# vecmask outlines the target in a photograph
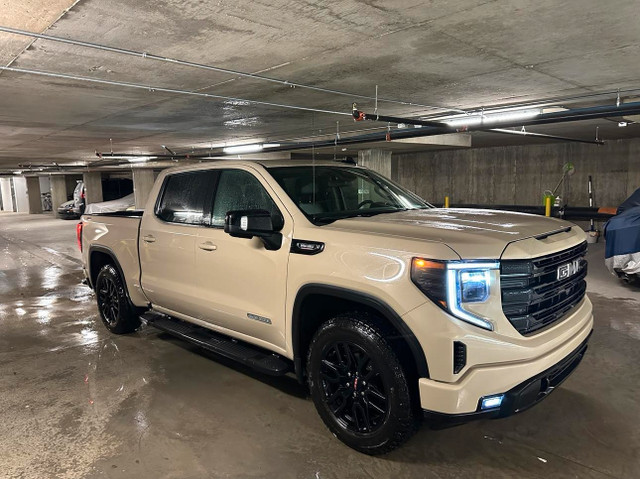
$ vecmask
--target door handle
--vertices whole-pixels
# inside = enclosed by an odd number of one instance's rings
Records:
[[[199,243],[198,246],[199,248],[206,251],[215,251],[217,248],[217,246],[209,241],[205,241],[207,242]]]
[[[147,235],[142,238],[144,242],[148,243],[152,243],[156,241],[156,238],[152,235]]]

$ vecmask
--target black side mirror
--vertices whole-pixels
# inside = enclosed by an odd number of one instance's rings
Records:
[[[273,225],[271,213],[265,210],[235,210],[227,212],[225,218],[224,231],[233,237],[244,238],[252,238],[255,236],[261,238],[267,250],[277,250],[281,247],[282,241],[282,234],[276,231]]]

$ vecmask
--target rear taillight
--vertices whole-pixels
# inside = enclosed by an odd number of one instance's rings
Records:
[[[82,235],[83,227],[83,223],[82,221],[78,223],[76,227],[77,241],[80,252],[82,252]]]

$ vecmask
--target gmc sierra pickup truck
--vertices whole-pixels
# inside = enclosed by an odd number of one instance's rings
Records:
[[[532,215],[496,211],[435,208],[414,194],[370,170],[341,162],[271,161],[225,161],[167,169],[160,174],[144,211],[84,215],[77,229],[86,278],[96,294],[99,314],[107,329],[117,334],[133,332],[144,322],[270,375],[293,374],[308,386],[317,411],[329,429],[348,446],[370,455],[388,452],[408,439],[426,414],[431,420],[454,422],[480,417],[502,417],[524,410],[547,396],[575,369],[585,353],[593,325],[592,306],[586,295],[585,232],[568,222]]]

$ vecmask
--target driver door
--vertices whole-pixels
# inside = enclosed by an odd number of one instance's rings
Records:
[[[196,242],[195,263],[196,295],[201,319],[221,328],[245,335],[248,340],[254,338],[285,349],[285,310],[287,269],[293,224],[292,218],[259,173],[249,168],[219,169],[219,177],[213,200],[211,227],[198,229]],[[274,251],[268,251],[258,237],[250,239],[232,237],[224,231],[224,218],[229,210],[263,209],[271,212],[274,225],[283,235],[282,247]]]

